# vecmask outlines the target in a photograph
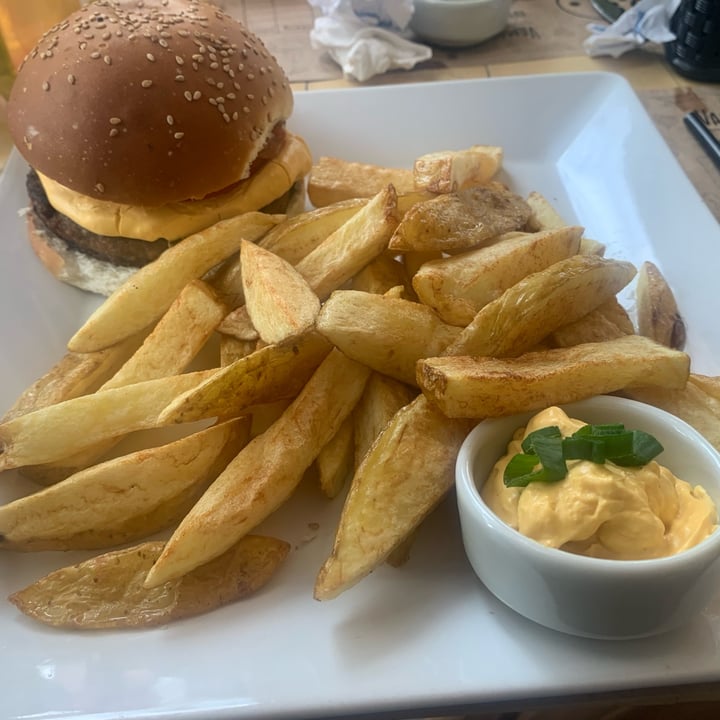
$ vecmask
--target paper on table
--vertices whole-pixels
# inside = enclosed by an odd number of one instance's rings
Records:
[[[361,82],[392,69],[411,69],[419,62],[429,59],[433,53],[430,48],[402,37],[413,12],[413,0],[309,0],[310,4],[322,13],[315,20],[310,36],[313,48],[326,50],[333,59],[342,69],[344,74],[352,77]]]
[[[670,21],[681,0],[641,0],[625,12],[613,23],[609,25],[594,23],[587,26],[592,34],[584,41],[584,48],[590,56],[604,55],[618,57],[628,51],[641,46],[647,42],[664,43],[674,40],[675,36],[670,27]]]

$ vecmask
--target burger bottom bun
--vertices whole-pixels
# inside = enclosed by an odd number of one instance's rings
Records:
[[[27,215],[27,225],[30,244],[37,256],[43,264],[58,280],[86,291],[107,296],[125,282],[138,268],[114,265],[110,262],[97,259],[72,248],[60,238],[39,227],[34,218],[34,214],[31,210]]]

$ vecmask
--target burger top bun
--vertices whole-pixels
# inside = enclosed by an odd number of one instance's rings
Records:
[[[48,31],[20,67],[8,105],[8,123],[16,145],[29,164],[45,175],[79,193],[103,200],[151,206],[207,196],[248,176],[250,166],[278,124],[289,117],[294,102],[285,73],[257,37],[216,7],[198,0],[95,0]]]

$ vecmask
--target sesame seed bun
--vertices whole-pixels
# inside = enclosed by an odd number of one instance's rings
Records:
[[[284,72],[258,38],[216,7],[198,0],[95,0],[47,32],[21,65],[8,104],[8,124],[16,145],[29,164],[46,176],[77,193],[114,202],[152,206],[205,197],[249,176],[253,162],[293,109],[292,94]]]

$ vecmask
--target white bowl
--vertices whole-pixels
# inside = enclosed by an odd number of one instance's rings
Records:
[[[498,518],[482,499],[479,491],[497,459],[504,455],[510,438],[534,413],[482,421],[468,436],[458,455],[456,470],[457,500],[466,555],[479,578],[496,597],[522,615],[542,625],[573,635],[598,638],[624,638],[650,636],[682,625],[698,615],[720,590],[720,530],[716,530],[698,545],[671,557],[647,560],[611,560],[586,557],[547,547],[527,538]],[[602,396],[562,406],[569,415],[590,423],[623,422],[629,428],[641,429],[656,436],[666,450],[656,459],[691,485],[703,485],[715,504],[720,508],[720,455],[697,431],[671,414],[642,403],[611,396]]]
[[[453,47],[469,46],[483,41],[501,32],[507,24],[512,0],[415,0],[414,11],[409,24],[411,30],[422,39],[434,44]]]

